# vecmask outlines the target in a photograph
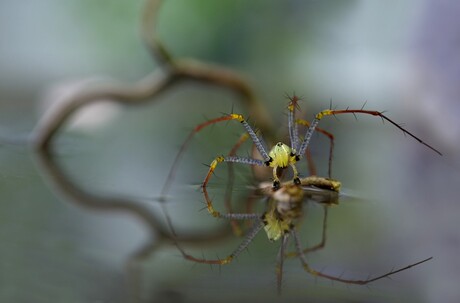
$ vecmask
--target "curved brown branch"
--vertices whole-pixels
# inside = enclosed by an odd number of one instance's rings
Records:
[[[159,238],[162,240],[176,241],[175,236],[171,235],[169,226],[159,223],[163,221],[160,214],[154,212],[144,203],[140,201],[136,201],[132,198],[122,197],[118,195],[101,195],[90,192],[82,188],[69,177],[51,154],[43,151],[38,151],[33,154],[35,162],[46,184],[52,189],[54,193],[68,201],[82,207],[97,211],[113,211],[131,214],[145,224],[152,235],[151,240]],[[206,234],[190,232],[178,238],[181,242],[192,243],[206,243],[215,241],[219,241],[224,237],[231,234],[230,230],[225,226]],[[143,255],[149,254],[144,252]]]
[[[33,147],[37,150],[44,150],[48,149],[50,142],[60,128],[76,110],[88,104],[103,100],[109,100],[129,104],[135,104],[147,101],[152,97],[163,91],[174,79],[171,75],[167,75],[159,70],[152,73],[133,85],[120,84],[88,85],[84,88],[76,92],[71,96],[56,105],[46,112],[32,132],[30,140]]]
[[[230,90],[238,94],[243,105],[247,108],[249,116],[253,118],[253,120],[257,121],[258,128],[264,133],[266,137],[270,138],[273,130],[270,117],[266,109],[258,99],[245,78],[240,74],[234,71],[216,65],[205,63],[190,59],[184,59],[180,60],[177,60],[175,65],[176,67],[175,73],[180,76],[193,80],[216,85]]]
[[[161,6],[162,2],[161,0],[147,0],[144,7],[143,12],[141,30],[141,35],[144,42],[154,59],[164,68],[173,68],[174,63],[173,59],[169,53],[162,44],[159,39],[156,35],[155,31],[156,17]]]
[[[204,63],[189,59],[174,59],[163,46],[154,32],[154,27],[161,1],[157,0],[147,0],[145,6],[142,25],[142,37],[149,50],[162,68],[148,75],[136,83],[129,85],[117,83],[87,86],[50,109],[42,118],[33,131],[29,140],[34,150],[48,150],[53,138],[73,113],[82,107],[102,99],[128,104],[139,104],[151,100],[178,80],[190,80],[220,86],[238,94],[241,101],[248,110],[249,115],[257,120],[259,128],[270,138],[270,120],[267,112],[255,96],[246,79],[235,72],[218,66]]]

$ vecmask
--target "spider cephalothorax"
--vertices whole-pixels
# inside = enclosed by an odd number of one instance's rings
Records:
[[[294,177],[293,176],[293,180],[295,184],[300,184],[300,182],[295,164],[300,158],[291,147],[279,141],[270,151],[268,154],[270,159],[264,164],[273,168],[273,176],[274,180],[273,187],[278,190],[280,184],[279,177],[279,169],[284,169],[291,165]]]

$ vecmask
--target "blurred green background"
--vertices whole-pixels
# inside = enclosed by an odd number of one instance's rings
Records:
[[[166,0],[159,14],[156,29],[166,48],[175,56],[192,58],[225,66],[245,75],[280,130],[287,129],[285,93],[295,92],[303,97],[301,115],[309,119],[318,111],[329,106],[360,108],[367,100],[366,109],[387,110],[387,115],[443,152],[442,158],[378,118],[345,116],[323,120],[321,126],[337,136],[332,176],[342,181],[347,197],[330,211],[327,248],[308,257],[313,267],[355,279],[377,274],[433,256],[433,261],[372,284],[370,288],[344,285],[314,278],[305,273],[296,259],[286,261],[283,296],[277,297],[274,269],[279,243],[269,243],[261,232],[247,253],[243,253],[234,264],[214,269],[184,261],[175,247],[168,242],[138,261],[133,258],[146,243],[156,243],[143,222],[128,212],[96,211],[73,204],[52,189],[26,148],[4,144],[0,147],[0,302],[151,302],[282,301],[290,299],[317,302],[459,302],[460,261],[458,185],[460,180],[459,138],[460,20],[460,4],[454,1],[186,1]],[[27,1],[1,0],[0,5],[0,133],[6,137],[29,133],[55,97],[73,90],[90,78],[134,82],[158,67],[140,40],[140,19],[144,1],[57,0]],[[214,87],[185,82],[162,94],[156,101],[135,107],[124,107],[105,102],[79,112],[54,145],[58,160],[74,182],[86,190],[102,195],[125,195],[143,200],[143,207],[158,215],[157,198],[179,146],[196,124],[231,110],[248,114],[235,95]],[[238,124],[218,125],[199,134],[182,160],[166,208],[178,230],[204,235],[229,224],[215,220],[201,210],[204,200],[198,188],[208,169],[202,163],[210,163],[214,157],[227,152],[242,130]],[[225,256],[242,240],[230,235],[215,243],[183,246],[198,256]],[[302,233],[305,242],[313,244],[320,236],[321,208],[310,205]],[[246,185],[255,183],[247,167],[238,168],[234,197],[241,209],[248,191]],[[314,135],[312,149],[321,176],[327,174],[327,139]],[[209,192],[221,210],[226,178],[226,170],[220,167]],[[244,155],[251,149],[248,143],[239,154]]]

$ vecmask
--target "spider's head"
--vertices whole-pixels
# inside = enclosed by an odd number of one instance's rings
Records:
[[[293,152],[291,148],[287,145],[281,142],[279,142],[270,150],[269,155],[272,160],[270,163],[270,167],[275,167],[286,168],[290,163],[294,163],[296,162],[294,153]]]

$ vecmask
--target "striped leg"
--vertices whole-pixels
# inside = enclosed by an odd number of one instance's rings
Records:
[[[236,156],[229,156],[225,157],[223,156],[219,156],[214,159],[210,165],[209,170],[202,184],[202,188],[206,188],[207,184],[208,183],[210,178],[218,164],[223,162],[240,163],[244,164],[262,166],[266,166],[265,162],[261,160],[249,158],[240,157]]]
[[[327,131],[320,128],[316,128],[316,131],[328,137],[330,141],[329,155],[328,162],[328,177],[331,178],[332,176],[332,163],[334,144],[334,135],[331,133]],[[296,119],[296,124],[302,125],[307,127],[311,127],[311,123],[307,121],[302,119],[298,119],[297,121]],[[309,149],[307,149],[306,152],[307,160],[310,156],[311,157],[309,153]],[[310,166],[312,162],[313,161],[309,160],[309,168]]]
[[[291,148],[293,149],[293,153],[297,153],[299,146],[298,125],[302,125],[310,128],[310,123],[303,119],[297,119],[296,121],[295,115],[296,109],[300,109],[298,104],[299,98],[294,95],[292,97],[288,97],[290,101],[288,107],[288,125],[289,133],[291,144]],[[321,133],[325,135],[330,139],[331,143],[330,147],[329,156],[328,177],[331,178],[332,155],[333,151],[334,141],[334,136],[330,133],[322,129],[318,128],[316,130]],[[309,149],[308,148],[305,152],[307,159],[310,175],[316,175],[316,168],[312,159]]]
[[[208,194],[206,188],[203,188],[205,198],[208,211],[213,217],[231,220],[255,220],[251,230],[249,231],[244,240],[230,255],[223,259],[213,259],[197,258],[187,253],[176,243],[184,258],[191,261],[199,263],[209,264],[213,264],[222,265],[230,263],[235,258],[251,243],[254,238],[258,233],[264,226],[264,224],[261,219],[261,215],[254,213],[249,214],[247,213],[229,213],[223,214],[215,210],[210,199]]]
[[[288,107],[288,125],[289,133],[291,144],[291,148],[295,154],[296,150],[297,152],[298,144],[298,138],[299,140],[297,124],[295,121],[295,113],[296,109],[300,109],[298,103],[299,99],[297,96],[293,95],[292,97],[288,97],[290,101]]]
[[[172,165],[165,183],[163,187],[161,192],[161,196],[164,197],[168,193],[174,179],[176,170],[183,155],[188,146],[195,135],[196,134],[205,128],[211,125],[221,122],[233,120],[237,120],[242,124],[248,135],[252,140],[255,146],[265,161],[271,160],[267,152],[266,146],[262,139],[260,139],[252,128],[245,120],[243,116],[239,114],[230,114],[209,120],[198,125],[191,131],[184,142],[181,146],[178,153],[175,158]]]

